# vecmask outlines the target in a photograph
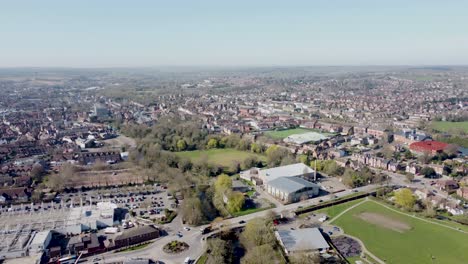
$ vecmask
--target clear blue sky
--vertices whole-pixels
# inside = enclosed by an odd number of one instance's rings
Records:
[[[105,67],[178,65],[405,65],[468,64],[468,1],[456,0],[410,0],[402,1],[310,0],[306,1],[282,0],[249,1],[237,0],[138,1],[100,0],[29,0],[5,0],[0,3],[0,67],[37,66]]]

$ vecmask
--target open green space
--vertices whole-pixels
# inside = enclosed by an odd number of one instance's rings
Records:
[[[265,135],[271,138],[276,139],[283,139],[291,135],[297,134],[301,134],[315,131],[313,130],[301,128],[296,128],[294,129],[289,129],[281,130],[269,131],[265,132]]]
[[[323,213],[327,214],[330,219],[334,218],[336,216],[345,210],[358,203],[364,200],[364,198],[360,199],[347,202],[333,206],[317,210],[312,213],[318,214],[316,213]]]
[[[434,263],[465,263],[468,258],[468,234],[419,219],[400,214],[372,201],[368,201],[350,210],[333,222],[333,224],[342,227],[345,232],[360,239],[366,245],[367,249],[384,261],[388,263],[431,263],[434,256]]]
[[[468,121],[463,122],[459,122],[439,121],[434,121],[431,123],[431,127],[435,130],[442,132],[449,132],[456,130],[463,131],[464,133],[468,133]]]
[[[256,157],[259,161],[266,161],[266,157],[262,155],[257,154],[245,151],[242,151],[234,149],[211,149],[207,150],[199,150],[191,151],[175,152],[176,155],[180,157],[184,157],[189,159],[193,162],[197,162],[203,160],[201,159],[206,159],[208,163],[209,163],[225,167],[231,166],[233,161],[237,161],[240,162],[244,161],[248,157],[252,156]]]

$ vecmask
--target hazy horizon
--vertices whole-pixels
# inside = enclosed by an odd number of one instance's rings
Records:
[[[150,1],[123,2],[117,1],[89,1],[69,2],[53,0],[4,2],[0,11],[0,28],[2,32],[2,45],[0,51],[0,68],[129,68],[176,67],[316,67],[379,66],[468,66],[468,32],[465,28],[468,22],[465,12],[468,8],[468,3],[452,1],[395,1],[382,3],[368,0],[358,1],[290,1],[286,2],[250,1],[223,2],[217,1],[176,2]]]

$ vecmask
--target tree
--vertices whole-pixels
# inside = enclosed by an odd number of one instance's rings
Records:
[[[30,170],[30,175],[34,180],[39,181],[43,178],[40,176],[42,176],[44,172],[44,170],[43,166],[39,163],[35,163],[32,167],[31,172]]]
[[[208,141],[207,145],[207,149],[211,149],[219,147],[218,146],[218,140],[216,138],[212,138]]]
[[[290,256],[290,263],[293,264],[320,264],[320,255],[315,253],[297,253]]]
[[[240,239],[245,248],[251,248],[267,244],[272,245],[275,243],[275,237],[271,227],[271,223],[270,223],[264,219],[260,218],[255,218],[248,222],[247,223],[244,230],[241,235]]]
[[[181,151],[186,150],[187,146],[187,144],[185,140],[183,139],[181,139],[177,141],[176,146],[178,151]]]
[[[395,200],[395,202],[399,205],[407,209],[412,209],[414,206],[416,202],[416,198],[413,194],[411,190],[407,188],[405,188],[395,191],[395,196],[394,194]]]
[[[238,174],[241,169],[241,165],[239,161],[235,160],[234,159],[231,163],[231,165],[229,169],[230,172],[236,174],[237,172]]]
[[[415,177],[413,174],[409,173],[407,173],[406,175],[406,179],[409,180],[407,181],[411,183],[414,179]]]
[[[225,263],[229,263],[230,256],[230,252],[228,248],[229,247],[228,242],[219,238],[213,238],[207,240],[207,251],[209,256],[206,263],[212,264]]]
[[[229,196],[227,205],[227,209],[232,213],[239,212],[242,208],[243,207],[245,202],[245,198],[243,194],[239,192],[232,192]]]
[[[250,148],[252,152],[256,153],[260,153],[263,151],[263,147],[260,144],[256,143],[252,143]]]
[[[215,184],[215,192],[220,193],[222,193],[228,190],[232,189],[232,180],[229,176],[225,174],[222,174],[217,177],[214,186]]]
[[[188,224],[193,225],[200,225],[203,219],[203,214],[201,210],[201,202],[199,198],[197,197],[191,197],[185,199],[183,204],[182,205],[182,213],[183,217]]]
[[[244,264],[267,264],[276,263],[276,258],[273,247],[269,244],[265,244],[265,245],[258,246],[251,248],[248,250],[246,255],[241,259],[241,263]]]
[[[453,157],[457,155],[458,153],[459,147],[457,145],[453,144],[449,144],[444,150],[444,151],[448,156]]]
[[[277,145],[271,145],[265,152],[265,153],[267,157],[268,164],[270,164],[272,166],[279,166],[284,158],[289,156],[290,154],[288,150]]]
[[[432,160],[432,156],[428,153],[430,152],[425,152],[420,156],[419,156],[418,160],[423,163],[426,164],[427,164]]]
[[[259,164],[260,163],[256,156],[248,156],[243,162],[243,168],[245,169],[249,169],[253,167],[257,167]]]
[[[424,177],[428,178],[432,178],[437,175],[436,174],[436,173],[434,169],[430,167],[423,167],[420,172],[420,173],[425,176]]]

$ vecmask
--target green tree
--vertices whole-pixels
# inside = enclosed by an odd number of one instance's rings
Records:
[[[187,144],[185,140],[183,139],[179,139],[181,140],[178,140],[176,144],[178,152],[179,151],[181,151],[186,150],[187,146]]]
[[[394,194],[396,204],[397,204],[407,209],[412,209],[414,206],[416,202],[416,198],[413,194],[411,190],[407,188],[405,188],[395,191],[395,196]]]
[[[241,235],[240,239],[245,248],[251,248],[267,244],[272,245],[275,243],[275,237],[272,228],[271,223],[262,218],[255,218],[250,221],[246,224],[245,228]]]
[[[258,143],[252,143],[250,148],[252,152],[257,153],[262,153],[263,149],[263,147]]]
[[[432,177],[436,176],[436,173],[434,169],[430,167],[423,167],[420,172],[425,177],[430,178],[434,178]]]
[[[245,203],[245,198],[243,194],[239,192],[232,192],[229,196],[229,197],[227,205],[227,209],[232,213],[238,212],[241,210]]]
[[[208,141],[207,145],[207,149],[211,149],[219,147],[218,146],[218,140],[216,138],[212,138]]]
[[[222,193],[228,190],[232,189],[232,180],[229,176],[225,174],[221,174],[216,178],[215,185],[215,191],[218,193]]]

